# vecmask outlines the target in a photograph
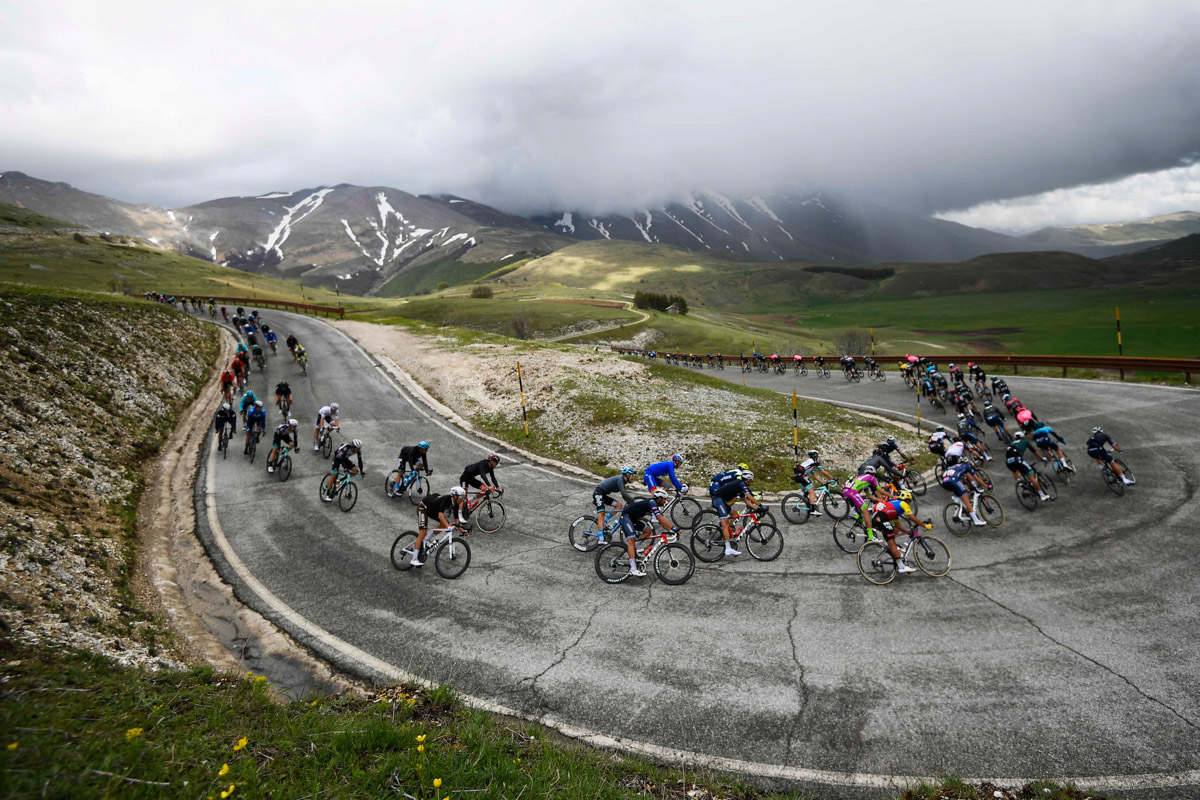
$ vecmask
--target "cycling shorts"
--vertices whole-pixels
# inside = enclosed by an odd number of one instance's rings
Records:
[[[712,497],[711,504],[718,513],[720,519],[728,519],[732,513],[726,500],[718,496],[719,497]]]
[[[639,533],[649,527],[649,524],[639,520],[636,525],[630,516],[622,515],[620,521],[620,528],[623,534],[626,539],[635,539]],[[640,526],[641,531],[637,530]]]
[[[971,443],[978,444],[979,441],[976,435],[972,431],[968,431],[961,434],[960,435],[963,440]]]
[[[612,496],[601,494],[594,494],[593,498],[595,510],[597,514],[604,512],[605,507],[615,506],[617,501]]]
[[[966,495],[967,490],[962,481],[956,478],[944,477],[941,483],[942,487],[960,497]]]
[[[847,502],[855,509],[861,509],[865,502],[865,500],[855,490],[843,488],[842,495]]]
[[[889,541],[895,538],[897,534],[894,524],[890,521],[874,521],[872,525],[873,530],[882,532],[885,539]]]
[[[429,526],[428,521],[428,517],[426,509],[423,503],[420,503],[417,508],[417,526],[419,530],[427,530]]]
[[[1047,437],[1035,437],[1033,440],[1036,445],[1040,448],[1047,451],[1056,449],[1050,437],[1046,436]]]
[[[291,443],[290,435],[280,434],[277,433],[273,435],[273,447],[278,448],[281,443]]]
[[[1012,471],[1019,472],[1023,475],[1029,475],[1032,471],[1032,467],[1021,458],[1006,459],[1006,466]]]
[[[999,414],[994,414],[987,417],[986,423],[991,426],[1002,425],[1005,419]]]
[[[1089,448],[1087,452],[1090,457],[1101,460],[1107,464],[1113,464],[1113,458],[1110,452],[1102,447],[1100,448]]]
[[[469,486],[478,490],[482,488],[482,482],[477,476],[460,475],[460,485],[464,487]]]

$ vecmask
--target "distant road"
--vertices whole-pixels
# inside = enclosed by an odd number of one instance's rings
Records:
[[[1009,383],[1032,408],[1066,434],[1080,470],[1077,485],[1061,489],[1058,503],[1029,515],[1018,506],[1001,467],[992,470],[1009,517],[1004,528],[955,539],[940,524],[944,496],[935,489],[921,507],[953,550],[954,568],[947,578],[905,577],[886,587],[869,586],[832,543],[827,520],[789,529],[783,556],[765,565],[748,559],[699,567],[689,584],[673,588],[647,579],[610,587],[597,580],[591,556],[572,551],[565,536],[569,521],[589,507],[591,485],[500,451],[508,524],[496,535],[472,535],[473,561],[462,579],[445,582],[429,567],[412,575],[393,571],[387,553],[396,533],[415,526],[412,506],[384,497],[383,480],[402,445],[429,439],[434,490],[447,491],[464,464],[482,458],[494,446],[446,427],[334,328],[310,317],[266,313],[283,337],[294,331],[313,357],[307,380],[280,356],[250,384],[266,395],[281,374],[291,379],[305,440],[319,404],[341,402],[345,436],[363,438],[368,472],[356,507],[348,515],[318,501],[317,484],[329,464],[302,448],[291,481],[281,485],[234,450],[226,461],[205,459],[196,489],[201,521],[210,503],[217,523],[200,531],[210,547],[219,547],[218,568],[242,598],[304,643],[347,670],[390,680],[398,668],[451,684],[461,692],[582,733],[603,734],[664,757],[669,749],[720,757],[716,766],[861,792],[949,769],[965,777],[1081,779],[1080,783],[1122,794],[1150,785],[1154,796],[1194,797],[1200,789],[1200,590],[1195,576],[1200,474],[1200,394],[1131,384],[1013,378]],[[901,382],[848,384],[844,380],[747,375],[751,384],[908,413],[914,404]],[[1139,485],[1120,498],[1111,495],[1079,447],[1097,422],[1110,429],[1139,476]],[[731,458],[755,460],[731,445]],[[740,372],[715,373],[740,382]],[[686,476],[701,487],[707,476]]]
[[[586,331],[576,333],[572,333],[546,339],[545,341],[564,341],[569,339],[581,337],[616,329],[629,325],[630,326],[639,324],[649,319],[649,314],[636,309],[632,303],[624,301],[624,305],[631,311],[640,315],[640,319],[634,322],[620,322],[610,325]]]

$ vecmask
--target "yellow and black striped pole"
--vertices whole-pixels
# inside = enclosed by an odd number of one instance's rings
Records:
[[[794,388],[793,395],[793,435],[794,457],[799,461],[798,435],[797,396],[797,392]]]
[[[520,398],[525,432],[525,436],[529,437],[529,430],[526,406],[523,391],[523,380],[521,368],[519,361],[518,360],[517,365]]]
[[[1121,328],[1119,311],[1119,307],[1116,307],[1116,325],[1117,331],[1118,353],[1119,356],[1123,356],[1123,346]],[[1124,380],[1124,370],[1120,369],[1120,380]]]
[[[875,354],[875,342],[874,331],[873,327],[870,328],[871,344],[871,355],[874,356]]]

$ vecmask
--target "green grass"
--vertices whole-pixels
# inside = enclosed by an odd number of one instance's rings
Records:
[[[457,286],[474,282],[505,270],[511,270],[520,266],[525,260],[508,259],[507,261],[470,263],[452,260],[417,266],[393,277],[376,292],[377,296],[388,297],[414,295],[422,291],[434,291],[442,281],[452,286]]]
[[[398,318],[423,322],[435,325],[451,325],[510,335],[514,333],[512,320],[522,314],[528,322],[531,334],[535,336],[548,336],[565,332],[568,327],[591,320],[607,324],[622,320],[634,321],[638,318],[626,309],[564,302],[552,302],[553,299],[522,298],[511,293],[498,292],[495,297],[488,299],[466,297],[464,291],[463,296],[440,295],[428,298],[415,298],[406,303],[379,310],[363,317],[364,320],[386,322]]]
[[[20,228],[32,231],[46,231],[81,228],[81,226],[50,217],[22,208],[0,202],[0,228],[11,227]]]

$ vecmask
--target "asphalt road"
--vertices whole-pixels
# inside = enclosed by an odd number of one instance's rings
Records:
[[[363,672],[363,664],[330,647],[313,626],[382,661],[522,712],[632,741],[766,765],[839,773],[832,782],[861,788],[893,776],[954,774],[1017,779],[1154,775],[1152,796],[1194,796],[1200,781],[1200,656],[1196,534],[1200,393],[1142,385],[1016,378],[1008,382],[1030,407],[1066,435],[1081,474],[1054,504],[1026,513],[995,468],[1008,519],[1004,528],[955,539],[940,525],[941,496],[922,507],[952,551],[955,565],[947,577],[904,576],[885,588],[868,585],[831,541],[829,522],[788,528],[783,556],[767,565],[743,558],[698,568],[690,583],[674,588],[647,578],[612,587],[597,580],[592,559],[567,545],[566,526],[588,506],[591,485],[500,451],[508,521],[500,533],[472,535],[473,561],[461,580],[443,581],[431,567],[400,574],[387,559],[393,537],[416,524],[410,503],[386,498],[382,484],[402,445],[429,439],[434,491],[448,491],[463,466],[496,446],[445,430],[421,404],[402,394],[358,348],[323,322],[271,311],[265,316],[283,334],[295,332],[312,356],[308,379],[279,357],[250,386],[268,395],[281,374],[291,380],[305,442],[318,406],[337,399],[346,436],[364,439],[367,470],[357,506],[348,514],[318,500],[317,485],[329,464],[307,448],[298,453],[291,481],[280,485],[261,464],[247,464],[236,447],[225,461],[203,459],[196,501],[203,521],[209,475],[219,527],[237,559],[223,556],[208,525],[201,532],[219,569],[243,599],[343,668]],[[885,384],[749,375],[752,384],[909,413],[913,398],[894,377]],[[1093,424],[1103,424],[1123,447],[1140,483],[1120,497],[1112,496],[1080,449]],[[1114,778],[1103,784],[1130,794],[1139,781]]]

